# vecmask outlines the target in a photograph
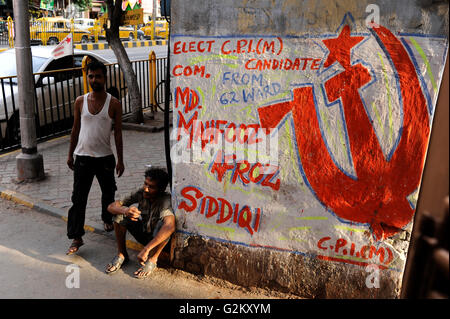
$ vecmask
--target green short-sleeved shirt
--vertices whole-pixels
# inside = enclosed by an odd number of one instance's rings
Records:
[[[165,193],[157,198],[152,204],[148,199],[144,198],[143,192],[145,191],[141,188],[126,197],[119,202],[123,206],[130,206],[137,203],[138,205],[138,209],[141,211],[142,223],[144,226],[144,232],[152,234],[160,220],[161,224],[163,219],[168,216],[174,216],[174,215],[171,203],[171,196],[169,193]]]

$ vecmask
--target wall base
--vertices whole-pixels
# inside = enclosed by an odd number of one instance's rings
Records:
[[[250,248],[216,241],[196,236],[186,236],[178,233],[178,239],[173,266],[198,275],[206,275],[216,277],[244,287],[254,287],[274,290],[280,292],[294,294],[304,298],[319,298],[324,299],[331,298],[335,299],[340,298],[399,298],[401,287],[401,274],[388,270],[379,270],[379,288],[367,288],[366,281],[372,272],[366,272],[365,267],[331,262],[296,254],[258,248]]]

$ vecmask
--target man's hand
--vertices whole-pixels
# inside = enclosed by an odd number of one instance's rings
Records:
[[[124,166],[123,162],[119,161],[116,166],[116,172],[119,178],[120,177],[121,177],[124,171]]]
[[[73,155],[69,155],[68,158],[67,163],[68,167],[72,170],[74,170],[74,160]]]
[[[144,249],[140,251],[140,252],[137,256],[138,260],[141,265],[145,265],[146,260],[147,262],[149,252],[145,247]]]
[[[127,217],[133,221],[138,221],[140,214],[141,216],[141,211],[135,207],[133,206],[132,206],[128,208],[125,214],[126,218]]]

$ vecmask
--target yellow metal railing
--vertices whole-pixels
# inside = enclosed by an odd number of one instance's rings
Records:
[[[92,91],[92,88],[89,87],[87,76],[87,66],[91,61],[92,60],[88,57],[90,56],[84,56],[83,60],[82,61],[82,65],[83,83],[83,90],[84,94],[85,94]]]
[[[7,20],[8,28],[9,46],[11,48],[15,47],[14,46],[14,24],[13,19],[9,16]]]
[[[155,90],[157,85],[156,80],[156,55],[154,51],[151,51],[149,55],[149,88],[150,94],[151,108],[153,112],[156,112]]]

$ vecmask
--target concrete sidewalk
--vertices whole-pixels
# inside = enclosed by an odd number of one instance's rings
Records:
[[[41,212],[67,220],[67,213],[72,204],[71,199],[73,184],[73,173],[66,164],[70,140],[70,135],[60,137],[38,144],[38,152],[43,155],[44,162],[45,180],[29,183],[25,182],[21,183],[16,183],[16,156],[20,154],[20,150],[0,155],[0,196],[18,203],[35,209]],[[123,149],[125,170],[121,178],[116,178],[117,189],[116,199],[122,198],[141,186],[144,180],[144,173],[148,165],[166,167],[164,140],[163,112],[155,112],[155,120],[148,119],[148,115],[144,115],[146,120],[143,125],[124,123],[123,136]],[[113,239],[113,233],[106,233],[103,229],[103,223],[101,219],[101,192],[98,181],[94,178],[88,200],[85,225],[86,230],[107,235]],[[127,245],[133,249],[139,249],[140,245],[128,240]],[[113,150],[115,154],[114,138],[112,138]]]

